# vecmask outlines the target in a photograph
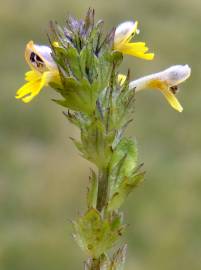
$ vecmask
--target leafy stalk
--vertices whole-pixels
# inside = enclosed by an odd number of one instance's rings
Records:
[[[123,85],[118,80],[118,69],[123,59],[123,54],[113,50],[114,30],[104,37],[102,30],[102,21],[95,23],[93,10],[89,10],[84,20],[80,20],[70,17],[67,22],[67,26],[62,28],[55,23],[51,23],[49,36],[53,51],[53,58],[57,64],[61,79],[61,87],[56,89],[63,98],[54,101],[68,109],[64,114],[70,122],[78,127],[80,131],[80,140],[72,138],[73,142],[84,158],[93,163],[97,168],[96,172],[91,170],[87,199],[87,209],[85,213],[73,222],[75,240],[88,257],[85,263],[85,270],[122,270],[125,260],[126,246],[116,248],[126,227],[123,221],[123,216],[119,209],[128,195],[144,178],[144,173],[140,172],[137,163],[137,150],[135,141],[124,136],[124,132],[131,120],[134,106],[135,89],[129,90],[129,72]],[[114,248],[118,250],[110,257],[108,252]]]

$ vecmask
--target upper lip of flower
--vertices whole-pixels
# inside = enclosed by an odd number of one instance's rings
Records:
[[[51,55],[52,51],[50,47],[47,46],[34,44],[34,43],[35,42],[31,41],[26,45],[25,54],[25,58],[30,68],[38,72],[42,73],[49,70],[55,69],[57,68],[56,64],[53,59]]]
[[[136,22],[130,21],[128,21],[121,24],[116,28],[114,40],[114,45],[119,46],[123,43],[125,42],[129,42],[130,41],[133,36],[134,38],[135,32],[136,34],[139,30],[137,28],[138,24],[137,20]]]
[[[191,71],[190,67],[186,64],[187,65],[176,65],[169,68],[164,71],[163,72],[163,78],[166,82],[169,87],[173,87],[178,85],[190,77],[191,73]]]

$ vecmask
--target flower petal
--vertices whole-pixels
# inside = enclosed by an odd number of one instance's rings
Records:
[[[26,103],[30,102],[33,98],[39,94],[43,87],[48,85],[52,78],[52,72],[45,72],[40,76],[36,77],[36,71],[26,72],[26,78],[30,81],[27,83],[18,90],[16,94],[16,98],[18,99],[22,99],[22,101]]]
[[[119,25],[116,29],[114,39],[114,47],[117,51],[118,49],[118,47],[123,43],[130,41],[133,36],[134,36],[137,31],[138,22],[137,21],[135,22],[131,21],[127,21]]]
[[[37,80],[41,78],[41,73],[34,71],[36,70],[32,70],[25,73],[25,80],[28,81],[33,81]]]
[[[120,85],[123,85],[127,77],[127,76],[123,74],[119,74],[118,77],[118,81]]]
[[[176,110],[180,112],[184,111],[183,110],[183,109],[181,105],[176,97],[171,91],[170,89],[166,88],[162,89],[161,91],[171,106]]]
[[[22,86],[17,92],[16,94],[16,98],[18,99],[22,99],[22,101],[26,103],[32,100],[34,96],[38,94],[39,93],[41,89],[40,88],[41,81],[39,80],[35,81],[31,81]]]
[[[56,63],[54,61],[51,54],[52,52],[51,48],[47,46],[33,44],[35,43],[32,41],[31,41],[27,43],[25,51],[25,58],[30,67],[34,70],[42,73],[48,70],[52,70],[57,69]]]
[[[154,57],[154,53],[146,53],[148,50],[148,48],[144,42],[137,42],[133,43],[126,43],[121,46],[120,50],[122,53],[134,56],[148,60],[152,60]]]

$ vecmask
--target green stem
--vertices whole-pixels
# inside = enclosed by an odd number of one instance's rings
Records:
[[[100,270],[100,259],[92,259],[91,266],[91,270]]]
[[[108,168],[106,168],[102,170],[99,170],[98,181],[98,189],[97,206],[97,210],[101,212],[103,208],[107,205],[108,193],[108,174],[109,176]]]
[[[101,212],[103,210],[107,203],[108,195],[108,168],[101,170],[99,170],[98,181],[98,189],[97,206],[97,210]],[[91,270],[100,270],[100,265],[101,257],[100,257],[96,259],[94,258],[92,259],[91,268]]]

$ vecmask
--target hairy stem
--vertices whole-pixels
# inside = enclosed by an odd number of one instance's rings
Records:
[[[96,207],[99,212],[101,212],[107,204],[108,196],[108,187],[109,189],[108,183],[109,185],[108,180],[109,172],[108,167],[104,169],[99,169],[98,180],[98,190],[97,203],[97,207]],[[91,266],[90,270],[100,270],[101,268],[101,256],[98,258],[92,258],[91,262]]]
[[[91,270],[100,270],[100,259],[92,259],[91,268]]]
[[[108,193],[108,174],[109,176],[108,168],[106,168],[102,170],[99,170],[98,181],[98,189],[97,206],[97,210],[101,212],[104,207],[105,207],[107,203]]]

